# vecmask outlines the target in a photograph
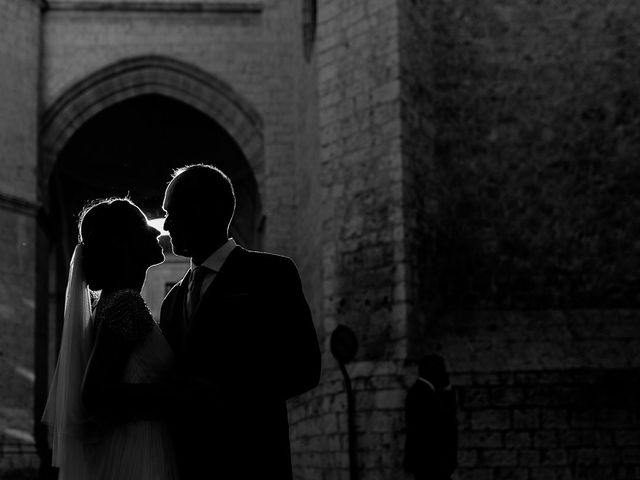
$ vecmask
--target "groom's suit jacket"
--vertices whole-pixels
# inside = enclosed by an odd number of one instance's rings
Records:
[[[167,295],[162,305],[160,327],[176,354],[179,374],[183,378],[196,378],[216,387],[213,391],[198,392],[175,414],[174,437],[183,480],[211,478],[217,480],[271,478],[278,480],[292,478],[286,400],[309,390],[318,385],[320,370],[320,353],[317,337],[295,264],[289,258],[236,247],[230,254],[210,286],[202,296],[200,303],[189,320],[186,316],[186,301],[189,272]]]

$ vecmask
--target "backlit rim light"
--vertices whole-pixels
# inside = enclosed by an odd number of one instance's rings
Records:
[[[165,231],[163,228],[165,219],[163,218],[157,218],[153,219],[148,219],[147,221],[148,225],[154,228],[155,228],[161,232],[161,235],[169,235],[169,232]]]

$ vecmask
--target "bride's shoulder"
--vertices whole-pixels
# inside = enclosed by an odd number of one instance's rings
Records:
[[[95,314],[96,324],[107,328],[118,336],[128,341],[138,340],[144,337],[153,327],[155,322],[145,302],[138,291],[128,289],[110,292],[103,294],[97,304]]]

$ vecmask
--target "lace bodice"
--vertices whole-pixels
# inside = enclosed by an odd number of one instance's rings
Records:
[[[129,342],[136,342],[123,374],[123,381],[130,383],[139,383],[160,381],[171,375],[174,363],[174,354],[150,312],[140,293],[134,290],[122,290],[110,292],[105,296],[101,297],[96,308],[95,319],[97,328],[107,328],[116,335]]]
[[[100,328],[104,322],[104,328],[107,328],[118,336],[128,341],[135,341],[143,339],[154,327],[155,322],[144,300],[138,292],[132,289],[113,291],[102,295],[96,307],[95,316],[96,327]]]

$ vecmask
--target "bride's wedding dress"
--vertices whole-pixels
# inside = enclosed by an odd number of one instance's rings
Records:
[[[174,451],[166,423],[160,420],[127,420],[101,428],[98,435],[88,444],[90,468],[96,480],[177,480]],[[170,376],[174,365],[174,353],[147,308],[139,292],[132,290],[113,291],[101,297],[95,311],[95,329],[109,328],[111,332],[136,344],[129,358],[122,376],[122,382],[133,384],[162,382]]]
[[[158,412],[153,405],[163,381],[169,378],[174,367],[174,354],[151,315],[139,292],[135,290],[103,292],[92,315],[89,291],[83,269],[83,243],[75,247],[71,262],[65,298],[64,321],[59,354],[42,420],[48,426],[52,451],[52,465],[59,467],[59,480],[178,480],[174,450],[168,430],[161,414],[145,415],[144,411]],[[110,349],[128,345],[129,356],[125,361],[123,371],[109,381],[103,373],[91,374],[91,355],[100,347],[104,347],[102,354],[107,369],[113,366]],[[111,422],[87,408],[83,399],[83,384],[89,379],[101,410],[109,414]],[[99,343],[102,333],[110,337],[106,343]],[[122,415],[118,405],[125,407],[128,414]],[[130,393],[134,393],[137,401],[132,403]],[[131,384],[151,384],[143,387]]]

